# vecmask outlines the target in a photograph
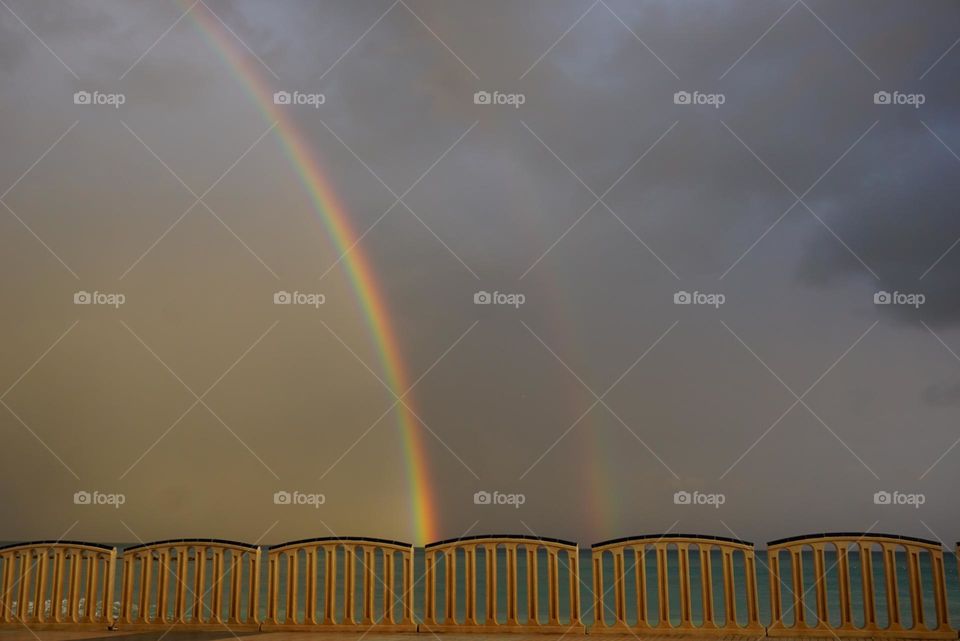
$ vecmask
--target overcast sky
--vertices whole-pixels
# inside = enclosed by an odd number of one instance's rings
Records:
[[[947,1],[648,2],[604,0],[254,2],[243,0],[151,3],[7,0],[0,10],[0,271],[0,539],[68,538],[115,542],[201,535],[267,543],[334,534],[417,539],[404,440],[388,379],[346,268],[354,253],[366,257],[382,289],[411,389],[404,399],[416,413],[437,537],[512,532],[591,541],[667,530],[766,539],[825,530],[895,532],[952,542],[960,536],[956,499],[960,467],[960,272],[959,6]],[[271,90],[323,94],[325,103],[282,108],[340,199],[360,241],[344,260],[286,154],[280,136],[201,23],[213,25]],[[274,305],[278,290],[324,294],[322,306]],[[274,504],[278,490],[325,496],[319,507]],[[477,491],[523,494],[523,506],[474,504]],[[75,492],[123,494],[123,506],[74,504]],[[124,295],[121,306],[73,304],[77,291]],[[474,304],[477,291],[523,294],[523,305]],[[122,106],[73,104],[81,91],[123,95]],[[875,504],[876,492],[898,492],[921,506]],[[698,492],[721,506],[676,504],[676,492]],[[475,104],[475,93],[485,91],[518,104]]]

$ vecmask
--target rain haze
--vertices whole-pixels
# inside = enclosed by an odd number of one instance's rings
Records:
[[[211,0],[149,3],[3,0],[0,10],[0,338],[0,539],[128,542],[190,536],[270,543],[314,536],[375,536],[415,543],[487,532],[560,537],[585,543],[641,533],[694,532],[758,541],[823,531],[894,532],[952,543],[960,534],[955,492],[960,480],[960,127],[960,5],[949,1],[731,2],[373,0],[361,2]]]

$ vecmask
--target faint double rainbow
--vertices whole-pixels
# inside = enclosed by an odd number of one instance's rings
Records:
[[[402,395],[409,387],[399,343],[391,325],[387,301],[377,281],[370,261],[359,246],[353,246],[357,238],[348,214],[322,170],[321,164],[290,116],[273,103],[273,91],[266,80],[258,62],[242,50],[238,40],[203,3],[192,5],[184,0],[177,0],[216,51],[233,71],[268,122],[274,123],[282,148],[310,197],[312,204],[337,248],[344,254],[343,263],[377,351],[380,364],[387,383],[397,395]],[[413,515],[414,543],[419,544],[437,540],[437,519],[428,477],[425,449],[420,430],[412,413],[401,403],[397,403],[396,412],[402,437]]]

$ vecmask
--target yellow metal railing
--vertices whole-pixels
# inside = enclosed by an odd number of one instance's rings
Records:
[[[125,548],[122,555],[123,573],[119,623],[128,626],[170,626],[174,625],[200,627],[257,627],[260,567],[260,548],[248,544],[211,539],[183,539],[154,542]]]
[[[96,625],[109,625],[112,621],[112,606],[116,552],[112,547],[80,542],[40,542],[0,547],[0,622],[40,627],[45,624]]]
[[[676,534],[623,538],[593,545],[593,587],[594,621],[590,632],[633,633],[654,632],[658,634],[762,635],[764,630],[759,620],[754,544],[726,538]],[[677,586],[670,585],[668,565],[675,565]],[[735,578],[738,564],[744,577],[739,585]],[[648,574],[653,571],[655,586],[649,586]],[[605,566],[612,566],[612,576],[607,580]],[[695,599],[701,616],[694,620]],[[612,594],[613,607],[609,609],[604,605]],[[744,612],[738,612],[737,600],[745,604]],[[678,594],[677,602],[671,603],[671,591]],[[715,575],[720,581],[719,593],[715,588]],[[628,609],[628,590],[633,593]],[[612,622],[607,621],[607,614],[612,614]],[[721,596],[723,602],[718,606],[717,601]]]
[[[584,631],[580,619],[578,545],[570,542],[527,536],[475,536],[429,544],[425,548],[425,589],[423,622],[421,629],[431,631],[470,631],[493,632],[534,630],[543,631]],[[463,615],[458,621],[458,586],[461,582],[465,589]],[[566,617],[561,614],[561,586],[566,573]],[[519,603],[521,590],[526,596],[525,608]],[[479,597],[483,594],[483,613],[478,610]],[[438,609],[440,595],[443,599],[442,615]],[[504,601],[504,611],[500,610],[500,601]],[[437,580],[442,570],[443,582]],[[540,595],[544,587],[547,594]]]
[[[416,631],[413,615],[413,545],[371,538],[339,538],[329,537],[290,542],[270,547],[268,555],[268,594],[267,613],[263,629],[272,629],[331,627],[339,629],[394,631]]]
[[[771,599],[771,624],[768,629],[769,636],[811,637],[836,636],[845,637],[879,636],[913,638],[957,638],[948,620],[943,554],[940,545],[933,541],[892,535],[840,533],[794,537],[768,543]],[[932,592],[933,620],[929,622],[924,605],[924,583],[921,578],[922,566],[930,574],[928,584]],[[853,612],[853,592],[856,588],[862,596],[862,612]],[[830,575],[835,576],[836,593],[833,599],[827,583]],[[901,610],[905,600],[908,607],[907,617]],[[788,568],[789,584],[783,575]],[[911,622],[909,626],[903,625],[906,617]]]

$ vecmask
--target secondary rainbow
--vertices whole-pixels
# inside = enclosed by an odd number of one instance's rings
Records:
[[[409,386],[398,341],[389,322],[390,316],[386,299],[376,279],[371,263],[359,245],[354,246],[358,236],[354,230],[347,212],[323,172],[319,160],[304,140],[291,116],[273,102],[273,92],[258,61],[243,50],[237,39],[203,3],[191,5],[181,0],[180,4],[211,43],[216,51],[232,69],[269,123],[276,123],[275,129],[284,151],[309,195],[315,209],[334,243],[345,256],[342,260],[376,348],[386,381],[397,395],[402,395]],[[428,477],[425,450],[420,427],[415,417],[401,404],[397,404],[396,411],[404,445],[414,521],[414,543],[420,544],[438,539],[436,514]]]

